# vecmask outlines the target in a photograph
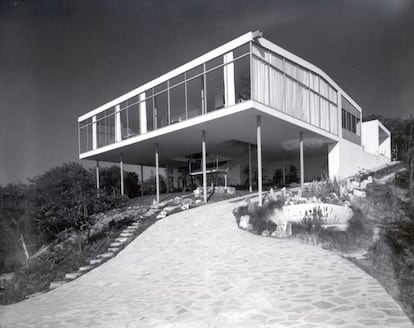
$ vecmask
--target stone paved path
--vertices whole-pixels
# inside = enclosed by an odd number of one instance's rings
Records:
[[[0,307],[0,327],[158,327],[163,328],[180,327],[348,327],[413,327],[400,308],[377,282],[351,263],[325,250],[293,240],[280,240],[256,236],[236,228],[231,212],[237,203],[225,201],[170,216],[151,227],[111,260],[76,280],[45,294],[13,305]]]

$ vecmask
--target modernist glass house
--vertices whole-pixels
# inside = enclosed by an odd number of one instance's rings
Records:
[[[113,162],[133,164],[159,167],[186,168],[190,174],[201,174],[206,198],[207,175],[212,172],[222,172],[228,184],[240,184],[248,180],[250,190],[255,181],[260,194],[263,181],[274,175],[276,169],[281,171],[283,181],[291,172],[292,167],[297,168],[300,183],[325,175],[332,177],[344,177],[354,174],[361,168],[368,169],[390,161],[390,132],[377,121],[362,123],[361,107],[325,73],[321,69],[263,38],[261,33],[257,31],[247,33],[153,80],[85,114],[78,118],[80,159]],[[369,127],[369,133],[365,133],[364,127]]]

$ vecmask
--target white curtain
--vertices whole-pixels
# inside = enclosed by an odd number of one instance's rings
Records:
[[[288,77],[286,77],[285,80],[285,112],[291,115],[295,115],[296,99],[296,89],[297,83]]]
[[[319,126],[319,96],[313,92],[310,92],[310,123],[316,126]]]
[[[338,110],[337,106],[333,105],[334,104],[329,104],[330,114],[330,132],[337,135],[338,133]]]
[[[269,68],[267,64],[258,59],[253,57],[252,60],[252,89],[253,99],[265,104],[269,105]]]
[[[283,74],[272,68],[270,70],[270,106],[277,109],[277,110],[284,111],[284,78]]]
[[[326,130],[329,131],[329,102],[322,98],[320,98],[320,106],[321,124],[321,128]]]
[[[329,96],[328,85],[326,81],[324,79],[320,78],[320,94],[326,98],[329,99]]]

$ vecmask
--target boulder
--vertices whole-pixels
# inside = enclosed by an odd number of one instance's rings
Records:
[[[239,228],[247,230],[248,228],[250,217],[251,216],[245,215],[240,217]]]
[[[183,200],[183,205],[189,205],[190,206],[193,202],[194,201],[190,198],[187,198]]]
[[[270,233],[268,230],[263,230],[262,234],[260,234],[264,237],[269,237]]]
[[[227,187],[226,190],[227,188],[227,193],[231,195],[235,195],[236,194],[236,190],[235,187]]]
[[[181,210],[188,210],[190,208],[189,204],[185,204],[181,206]]]
[[[366,192],[361,190],[355,189],[353,192],[353,194],[355,197],[366,198]]]
[[[367,180],[369,184],[370,183],[373,183],[373,177],[372,176],[368,176]]]
[[[174,203],[178,205],[182,203],[183,203],[183,198],[181,197],[175,197],[173,201],[174,201]]]

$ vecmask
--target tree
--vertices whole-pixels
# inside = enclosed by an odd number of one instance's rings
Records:
[[[41,230],[47,233],[50,238],[54,237],[63,230],[70,228],[81,230],[88,224],[88,214],[93,211],[96,200],[96,195],[93,174],[77,163],[68,163],[52,169],[40,176],[38,176],[31,180],[30,192],[34,218]]]

